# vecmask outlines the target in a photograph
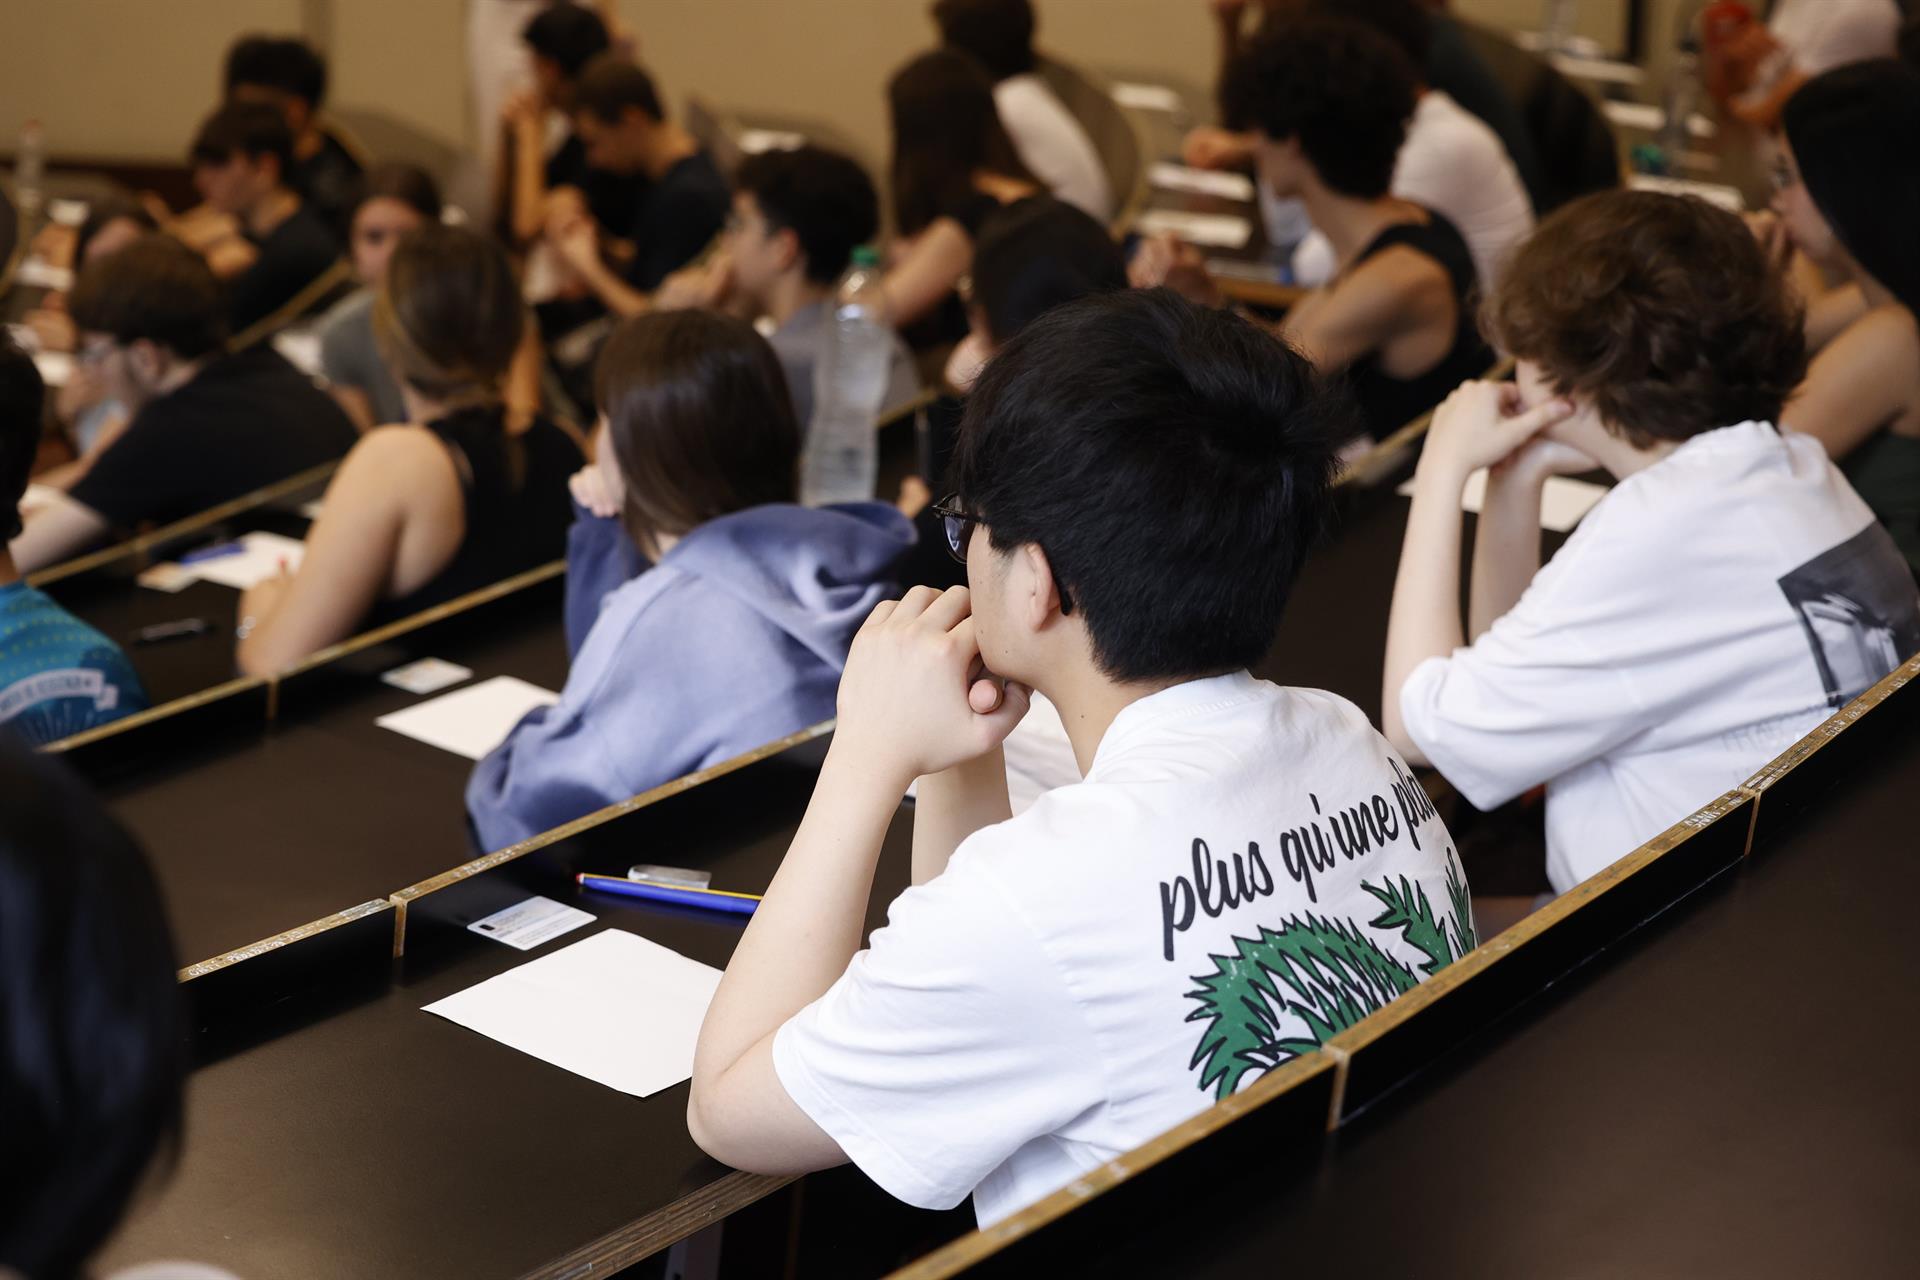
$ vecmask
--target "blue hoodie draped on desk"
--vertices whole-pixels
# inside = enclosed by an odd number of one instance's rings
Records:
[[[467,788],[467,804],[479,845],[499,849],[834,716],[838,681],[854,634],[878,602],[897,595],[897,564],[915,541],[911,523],[885,503],[856,503],[817,509],[781,504],[755,507],[707,522],[687,534],[652,568],[645,566],[618,521],[578,512],[568,547],[567,634],[573,665],[559,703],[530,712],[501,746],[479,763]]]

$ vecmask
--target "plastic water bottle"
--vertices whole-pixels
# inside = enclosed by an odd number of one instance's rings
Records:
[[[1697,104],[1700,82],[1699,65],[1700,47],[1696,38],[1689,34],[1679,45],[1664,88],[1662,105],[1664,116],[1658,140],[1669,173],[1677,176],[1682,168],[1681,160],[1690,143],[1690,122]]]
[[[1542,51],[1548,53],[1570,52],[1575,40],[1577,0],[1547,0],[1541,35]]]
[[[878,254],[864,246],[854,251],[852,264],[837,287],[824,356],[814,369],[814,409],[802,453],[800,499],[808,507],[873,498],[877,471],[876,425],[889,380],[894,340],[885,319]]]
[[[37,223],[44,201],[45,141],[43,126],[38,119],[29,119],[22,125],[15,162],[14,193],[23,233],[30,233]]]

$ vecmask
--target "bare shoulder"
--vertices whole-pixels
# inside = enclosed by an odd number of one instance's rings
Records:
[[[445,445],[427,428],[406,423],[376,427],[362,436],[349,453],[334,480],[333,489],[362,493],[416,494],[443,484],[458,492],[459,477]]]

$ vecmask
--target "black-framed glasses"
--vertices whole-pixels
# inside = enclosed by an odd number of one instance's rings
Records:
[[[940,519],[950,554],[955,560],[963,565],[967,564],[967,553],[974,531],[982,522],[978,516],[960,509],[958,495],[951,495],[932,506],[932,511]],[[1067,589],[1055,578],[1062,616],[1071,614],[1073,605]]]
[[[951,495],[932,506],[933,513],[940,518],[950,554],[958,563],[965,564],[967,559],[967,550],[975,527],[980,523],[976,517],[960,509],[958,495]]]

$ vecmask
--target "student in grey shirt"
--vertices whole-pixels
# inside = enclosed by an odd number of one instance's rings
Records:
[[[706,269],[682,273],[666,282],[659,299],[660,306],[715,306],[756,317],[765,316],[776,326],[768,337],[785,371],[797,419],[804,431],[812,416],[814,370],[827,348],[833,293],[856,247],[871,241],[878,230],[878,199],[872,182],[856,161],[813,145],[792,150],[767,152],[748,157],[738,168],[722,261]],[[921,390],[913,359],[896,335],[890,381],[882,412],[913,399]]]
[[[408,231],[440,221],[442,200],[431,177],[415,166],[394,164],[377,167],[369,175],[351,215],[350,251],[353,268],[362,288],[333,306],[315,326],[320,342],[320,370],[334,396],[362,432],[379,425],[409,420],[398,386],[377,349],[373,336],[372,309],[377,287],[396,244]]]

